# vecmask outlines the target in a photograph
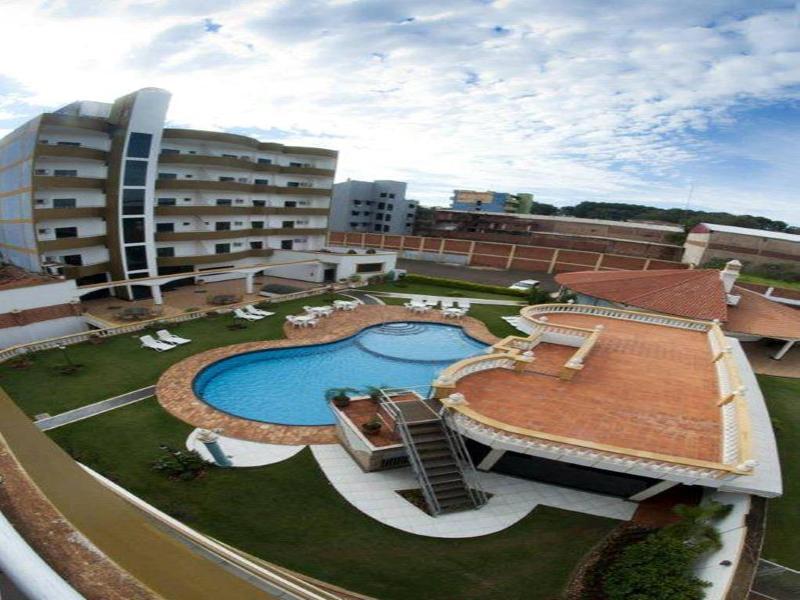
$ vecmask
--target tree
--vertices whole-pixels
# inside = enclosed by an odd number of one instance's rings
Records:
[[[555,205],[537,202],[533,201],[530,207],[530,214],[541,215],[557,215],[559,212],[559,208]]]

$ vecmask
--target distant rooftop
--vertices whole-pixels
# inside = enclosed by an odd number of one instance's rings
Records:
[[[565,221],[579,223],[646,229],[679,233],[683,231],[683,227],[648,223],[620,221],[561,216],[525,214],[485,211],[457,210],[445,208],[440,210],[457,213],[470,214],[480,214],[499,215],[522,219],[534,220]]]
[[[5,290],[17,288],[48,284],[60,281],[60,279],[54,277],[28,272],[16,266],[6,265],[8,266],[0,266],[0,290]]]
[[[800,235],[780,232],[757,229],[707,223],[700,223],[691,230],[691,233],[707,233],[713,231],[717,232],[751,236],[781,240],[800,243]]]

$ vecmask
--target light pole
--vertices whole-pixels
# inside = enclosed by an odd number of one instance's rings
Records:
[[[56,347],[62,352],[62,353],[67,364],[67,368],[71,369],[75,367],[70,358],[65,345],[61,344]]]

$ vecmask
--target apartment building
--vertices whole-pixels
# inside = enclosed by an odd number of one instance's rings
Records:
[[[797,265],[800,260],[800,235],[787,233],[707,223],[700,223],[689,232],[684,247],[683,262],[702,265],[714,259],[730,260],[734,257],[749,267],[770,264],[778,264]]]
[[[29,271],[63,275],[75,279],[79,285],[263,263],[279,250],[318,250],[325,246],[332,184],[338,152],[326,149],[286,146],[236,134],[164,127],[171,94],[164,90],[147,87],[109,103],[79,101],[33,119],[0,140],[0,258]],[[118,288],[118,295],[126,296],[125,288]]]
[[[451,208],[455,210],[483,212],[529,214],[533,201],[533,194],[527,193],[519,193],[515,194],[491,191],[481,192],[470,190],[455,190],[451,199]]]
[[[348,180],[334,185],[330,217],[330,230],[345,232],[362,232],[396,234],[410,234],[413,229],[418,205],[418,201],[405,199],[407,183],[398,181],[378,180],[372,182]]]

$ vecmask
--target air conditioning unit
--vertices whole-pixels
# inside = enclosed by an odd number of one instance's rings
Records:
[[[308,240],[305,238],[296,238],[292,240],[295,243],[304,243]]]
[[[248,183],[248,178],[244,177],[239,177],[241,178],[237,178],[237,181],[241,183]]]
[[[63,270],[63,266],[58,264],[44,264],[43,268],[48,275],[59,277],[64,277]]]
[[[233,245],[235,247],[241,247],[243,244],[240,242],[234,242]]]
[[[34,174],[37,175],[49,175],[50,173],[49,169],[35,169]]]
[[[235,201],[236,204],[242,204],[244,203],[244,199],[240,198],[236,198]]]
[[[308,225],[310,221],[306,220],[297,220],[299,221],[295,221],[295,225]]]
[[[48,228],[41,228],[36,231],[41,234],[45,234],[49,233],[50,229]]]
[[[45,199],[36,199],[35,202],[38,205],[45,204]]]
[[[302,163],[302,167],[307,168],[312,168],[315,166],[311,163]]]
[[[298,187],[302,187],[309,188],[313,187],[313,183],[307,182],[300,182],[298,185]]]
[[[299,201],[298,205],[301,206],[308,206],[310,203],[307,201]]]

